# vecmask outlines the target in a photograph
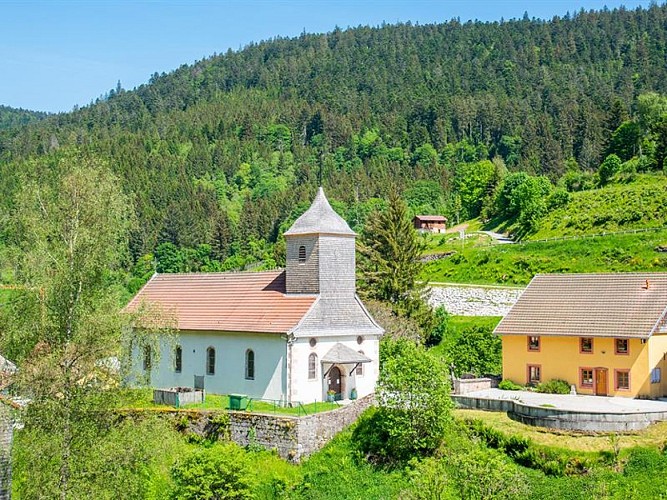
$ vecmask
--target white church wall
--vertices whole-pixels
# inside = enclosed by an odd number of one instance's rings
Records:
[[[162,344],[161,349],[161,360],[152,367],[150,384],[152,387],[163,388],[177,386],[194,387],[194,376],[204,376],[204,388],[208,393],[221,394],[240,393],[255,398],[282,400],[286,399],[286,341],[283,335],[275,334],[209,332],[182,331],[176,343],[182,350],[182,365],[180,374],[175,371],[174,345]],[[254,352],[255,360],[254,380],[247,380],[245,376],[245,359],[248,348]],[[206,375],[207,351],[212,346],[216,352],[215,373],[211,375]],[[137,356],[137,368],[142,370],[143,356]]]
[[[340,365],[343,378],[342,387],[344,398],[349,398],[351,389],[356,388],[358,399],[374,392],[379,372],[379,339],[375,336],[364,336],[361,345],[357,341],[357,336],[327,336],[325,337],[315,337],[316,343],[315,347],[310,346],[310,337],[298,337],[292,346],[292,400],[301,402],[305,404],[325,400],[327,388],[325,374],[330,365],[328,364],[323,365],[321,360],[336,343],[340,343],[356,351],[361,351],[373,361],[363,364],[363,375],[359,376],[354,370],[350,375],[354,365]],[[315,353],[317,358],[315,379],[308,379],[308,365],[310,353]]]

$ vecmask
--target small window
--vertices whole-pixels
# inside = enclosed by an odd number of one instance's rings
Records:
[[[361,345],[362,344],[364,340],[362,336],[358,336],[356,340],[358,345]]]
[[[255,358],[253,350],[247,349],[245,357],[245,378],[248,380],[254,380],[255,368]]]
[[[309,355],[308,362],[308,379],[315,379],[317,376],[317,356],[314,352]]]
[[[593,370],[589,368],[582,368],[580,371],[580,387],[593,387]]]
[[[306,262],[306,247],[302,245],[302,246],[299,247],[298,253],[298,257],[299,263],[301,263],[302,264]]]
[[[314,338],[312,338],[309,340],[309,344],[311,348],[314,348],[316,345],[317,344],[317,340]]]
[[[540,351],[540,337],[538,336],[529,336],[528,339],[528,350],[531,351]]]
[[[583,353],[593,353],[593,338],[580,338],[580,352]]]
[[[625,355],[629,354],[629,340],[627,339],[615,339],[615,353],[619,355]]]
[[[149,346],[144,346],[143,359],[143,370],[146,371],[150,371],[152,368],[152,356],[151,347]]]
[[[355,376],[363,376],[363,364],[361,363],[359,363],[356,368],[355,374],[357,375]],[[362,351],[358,351],[359,353],[360,354],[364,355],[364,352]]]
[[[528,378],[527,382],[530,384],[537,384],[541,382],[541,367],[538,365],[528,365]]]
[[[181,373],[182,369],[182,350],[181,346],[176,346],[175,351],[174,365],[174,369],[176,373]]]
[[[206,364],[206,375],[215,375],[215,371],[216,353],[214,347],[210,347],[207,349]]]
[[[616,370],[616,390],[630,390],[630,375],[629,370]]]
[[[660,383],[661,381],[661,368],[657,367],[651,371],[651,383]]]

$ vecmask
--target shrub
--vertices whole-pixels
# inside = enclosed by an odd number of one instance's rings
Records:
[[[519,385],[508,379],[504,379],[499,383],[498,388],[502,390],[517,391],[523,389],[523,387]]]
[[[536,388],[536,392],[551,394],[570,394],[570,385],[567,381],[556,379],[549,380],[551,381],[538,384]]]
[[[196,451],[176,463],[172,468],[171,474],[175,484],[171,497],[176,500],[217,499],[248,499],[254,497],[250,481],[249,461],[245,451],[232,442]]]
[[[500,374],[502,369],[501,339],[492,333],[492,328],[487,326],[474,326],[465,329],[461,332],[448,350],[449,361],[454,364],[456,374],[467,373],[472,373],[476,375],[493,374]]]

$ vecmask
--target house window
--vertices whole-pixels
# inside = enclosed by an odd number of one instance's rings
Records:
[[[176,346],[175,350],[174,367],[174,371],[177,373],[181,373],[182,369],[182,350],[181,346]]]
[[[302,264],[306,262],[306,247],[302,245],[302,246],[299,247],[298,254],[298,262]]]
[[[363,364],[361,363],[359,363],[356,368],[355,374],[357,375],[355,376],[363,376]],[[364,352],[362,351],[357,351],[362,355],[364,355]]]
[[[583,353],[593,353],[593,338],[580,338],[580,352]]]
[[[529,336],[528,339],[528,351],[540,351],[540,337],[538,336]]]
[[[206,375],[215,375],[215,369],[216,355],[214,347],[209,347],[206,352],[207,352],[206,359]]]
[[[314,352],[309,355],[308,362],[308,379],[315,379],[317,375],[317,356]]]
[[[589,368],[580,368],[580,386],[582,387],[593,388],[593,369]]]
[[[149,346],[144,346],[143,359],[143,370],[146,371],[150,371],[152,368],[152,356],[151,347]]]
[[[651,371],[651,383],[660,383],[661,381],[661,368],[657,367]]]
[[[254,380],[255,368],[255,358],[253,350],[247,349],[245,356],[245,378],[248,380]]]
[[[527,365],[527,380],[528,384],[537,384],[541,382],[541,365]]]
[[[629,340],[627,339],[615,339],[615,354],[620,355],[625,355],[629,354]]]
[[[616,370],[615,373],[616,374],[615,379],[615,386],[616,390],[630,390],[630,374],[629,370]]]

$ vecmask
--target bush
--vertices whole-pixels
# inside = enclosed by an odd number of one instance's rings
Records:
[[[516,391],[521,390],[524,388],[508,379],[504,379],[499,383],[498,388],[502,390]]]
[[[179,461],[173,466],[171,474],[175,484],[171,497],[176,500],[219,499],[248,499],[254,497],[250,481],[249,459],[243,449],[231,442],[209,448],[198,450]]]
[[[549,380],[551,381],[538,384],[536,388],[536,392],[551,394],[570,394],[570,385],[567,381],[556,379]]]
[[[448,351],[448,360],[454,364],[456,374],[467,373],[472,373],[478,376],[488,374],[501,374],[502,368],[501,339],[492,333],[492,328],[485,326],[474,326],[463,330],[452,344]]]

